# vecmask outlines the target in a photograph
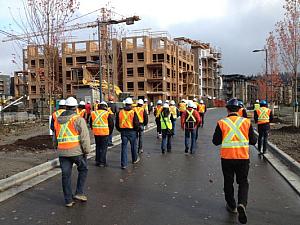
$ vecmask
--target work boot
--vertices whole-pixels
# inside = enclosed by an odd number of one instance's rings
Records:
[[[238,214],[238,219],[241,224],[246,224],[247,222],[247,216],[245,206],[243,204],[239,204],[237,208]]]
[[[111,147],[115,145],[112,143],[108,143],[108,147]]]
[[[140,159],[139,155],[135,161],[133,161],[133,164],[137,164],[140,160]]]
[[[78,200],[82,202],[86,202],[87,201],[87,197],[85,195],[81,194],[76,194],[73,198],[73,199]]]
[[[143,149],[139,149],[138,151],[139,155],[141,153],[143,153]]]
[[[236,207],[234,208],[230,207],[227,203],[226,206],[227,212],[228,210],[231,214],[232,213],[236,214],[238,212]]]
[[[71,207],[76,203],[73,201],[69,203],[66,203],[65,206],[67,207]]]

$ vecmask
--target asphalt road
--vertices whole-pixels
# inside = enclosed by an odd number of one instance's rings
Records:
[[[61,225],[65,224],[88,225],[190,225],[207,224],[211,225],[228,224],[238,224],[236,216],[230,214],[226,211],[223,190],[223,179],[221,171],[218,147],[213,146],[211,142],[212,136],[217,120],[226,114],[224,110],[212,110],[207,112],[205,128],[201,129],[195,156],[184,156],[184,145],[183,132],[177,129],[177,134],[173,140],[173,152],[162,155],[160,149],[160,140],[156,140],[156,131],[152,130],[145,135],[144,151],[141,162],[135,166],[131,166],[125,171],[120,169],[120,145],[110,150],[108,157],[109,168],[99,168],[94,166],[94,162],[90,160],[86,190],[88,198],[88,203],[78,203],[72,208],[65,208],[62,193],[60,175],[59,175],[0,204],[0,224],[10,225],[15,224],[38,224]],[[250,188],[248,206],[248,224],[263,225],[267,224],[278,225],[295,225],[300,224],[300,198],[274,169],[266,162],[257,155],[256,151],[253,147],[251,151]],[[76,180],[74,171],[73,185]]]

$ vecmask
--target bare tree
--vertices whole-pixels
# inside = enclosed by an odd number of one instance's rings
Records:
[[[295,126],[297,127],[299,126],[298,121],[298,112],[297,89],[297,77],[298,71],[297,71],[300,60],[300,39],[299,22],[300,0],[285,0],[285,3],[283,7],[285,11],[284,15],[284,19],[276,24],[276,30],[278,37],[278,45],[282,62],[286,70],[291,74],[293,74],[294,79],[294,99],[295,109],[294,118]]]
[[[76,11],[79,7],[79,0],[21,0],[23,7],[23,11],[20,11],[18,17],[13,16],[14,21],[25,37],[28,44],[32,44],[38,46],[41,53],[43,53],[45,62],[45,71],[43,71],[44,77],[48,82],[47,92],[49,97],[50,107],[50,114],[52,111],[51,105],[53,92],[58,91],[55,89],[61,89],[61,86],[58,81],[59,71],[59,59],[61,42],[65,41],[64,34],[64,28],[71,19]],[[37,72],[36,76],[40,76],[42,74]]]

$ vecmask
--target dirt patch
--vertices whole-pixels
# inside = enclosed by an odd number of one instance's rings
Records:
[[[32,137],[28,139],[17,139],[14,143],[10,144],[2,145],[0,147],[0,151],[30,151],[34,152],[39,151],[37,152],[44,151],[54,148],[53,147],[52,136],[48,135],[41,135],[33,137]]]
[[[296,128],[292,126],[288,126],[280,124],[275,125],[271,126],[271,129],[269,141],[276,145],[279,148],[296,160],[300,163],[300,128]]]

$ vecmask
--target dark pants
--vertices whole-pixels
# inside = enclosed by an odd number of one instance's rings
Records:
[[[187,128],[185,131],[185,152],[188,152],[190,149],[190,153],[193,154],[195,152],[194,149],[196,137],[197,131],[196,127],[195,129],[188,130]],[[191,144],[189,148],[189,141],[191,138]]]
[[[201,118],[199,126],[203,127],[204,123],[204,113],[200,113],[200,120]]]
[[[72,202],[72,196],[73,198],[72,191],[71,179],[72,173],[72,167],[74,163],[77,165],[78,174],[77,183],[75,194],[83,194],[83,192],[84,186],[88,171],[87,164],[87,160],[86,156],[80,155],[81,156],[65,157],[59,157],[60,165],[60,167],[62,171],[62,184],[65,202],[67,204],[71,202]]]
[[[225,159],[221,159],[222,168],[224,179],[224,187],[225,199],[227,203],[231,208],[235,208],[237,206],[236,203],[234,196],[234,185],[233,187],[234,179],[234,175],[236,175],[236,181],[238,185],[238,204],[242,204],[245,206],[247,205],[248,193],[249,186],[248,179],[249,164],[249,160],[237,160]]]
[[[171,152],[171,143],[172,135],[167,134],[167,130],[165,129],[163,130],[162,131],[162,136],[161,149],[163,153],[164,153],[167,148],[168,153],[169,152]]]
[[[139,153],[142,148],[143,150],[143,141],[144,131],[144,127],[141,123],[140,126],[140,128],[138,132],[137,130],[138,145],[138,151]]]
[[[155,118],[155,120],[157,127],[157,133],[160,134],[161,134],[161,124],[159,116],[158,118]]]
[[[106,165],[106,157],[108,145],[108,142],[109,136],[103,136],[95,135],[96,151],[96,155],[95,160],[97,164],[101,164]]]
[[[258,125],[258,134],[259,132],[258,141],[258,149],[260,153],[261,151],[261,147],[263,143],[263,153],[265,153],[267,148],[267,143],[269,130],[270,128],[269,124],[262,124]]]
[[[121,131],[121,138],[122,142],[121,149],[121,165],[122,167],[126,167],[128,163],[127,154],[127,146],[129,140],[131,146],[131,150],[132,162],[136,161],[138,156],[137,155],[137,146],[136,142],[137,138],[137,132],[133,130],[128,130],[124,131]]]
[[[113,136],[113,134],[112,134],[108,136],[108,144],[111,145],[113,144],[112,140]]]

